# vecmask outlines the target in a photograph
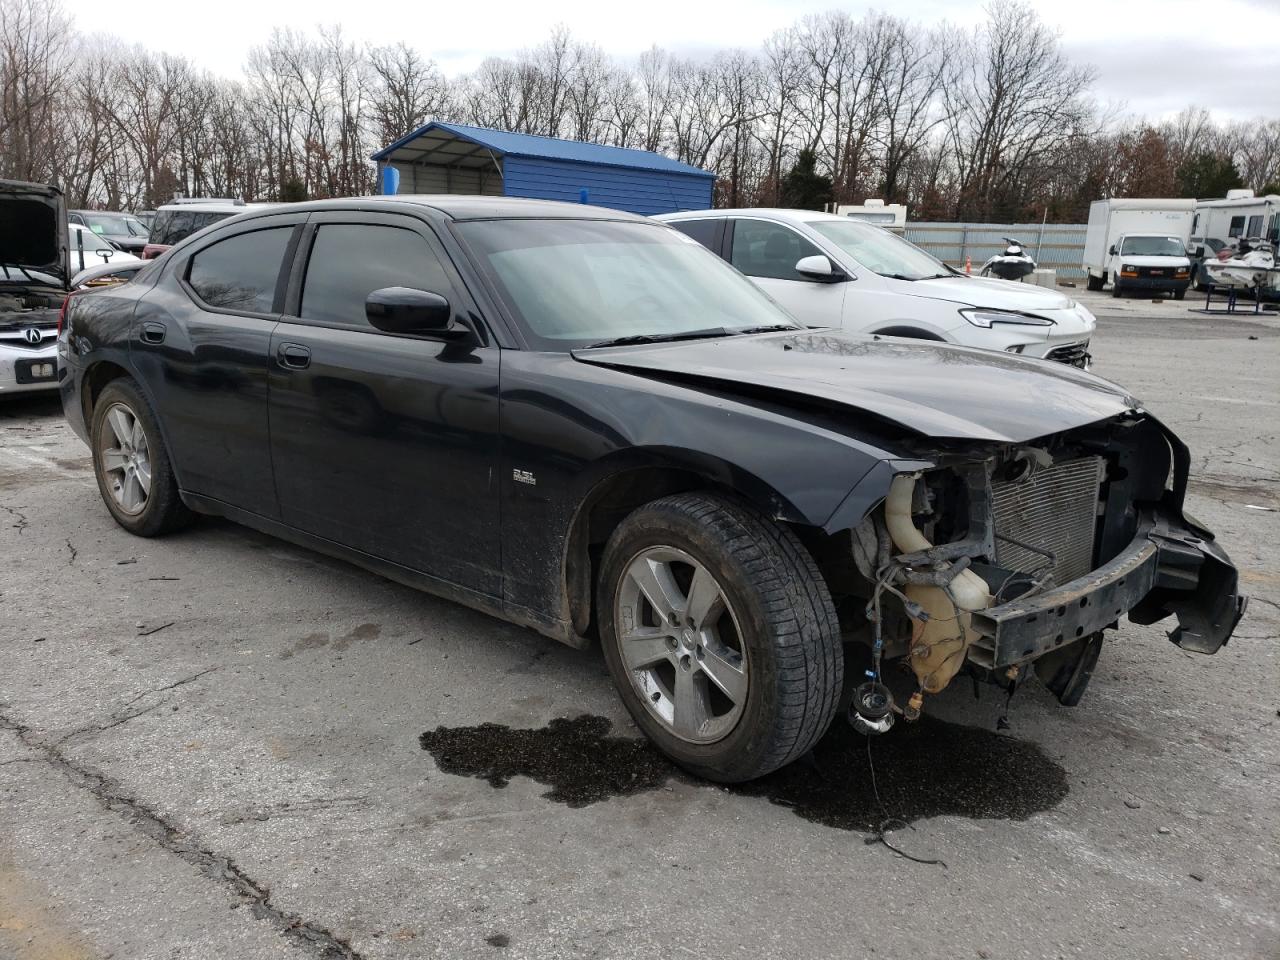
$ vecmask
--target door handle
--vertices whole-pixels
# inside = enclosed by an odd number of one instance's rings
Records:
[[[311,353],[310,349],[302,345],[288,342],[279,344],[277,348],[277,357],[279,364],[283,367],[291,369],[305,369],[310,365]]]
[[[140,338],[143,342],[154,344],[159,344],[164,341],[166,333],[166,327],[163,323],[155,322],[144,322],[141,327]]]

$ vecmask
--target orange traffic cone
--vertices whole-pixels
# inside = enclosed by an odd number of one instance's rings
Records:
[[[966,255],[965,272],[967,275],[971,275],[971,257]]]

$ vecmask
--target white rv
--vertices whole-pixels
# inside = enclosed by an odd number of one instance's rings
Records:
[[[1127,198],[1094,201],[1091,205],[1086,235],[1083,262],[1089,290],[1101,290],[1110,279],[1116,296],[1129,289],[1168,291],[1181,298],[1190,280],[1190,262],[1186,251],[1196,202],[1189,199],[1147,199]]]
[[[1243,189],[1229,191],[1226,198],[1196,201],[1190,233],[1192,248],[1213,239],[1230,246],[1240,238],[1265,239],[1275,243],[1280,237],[1280,195],[1255,196],[1252,190]]]
[[[860,205],[832,205],[828,212],[880,226],[900,234],[904,231],[907,217],[907,204],[886,204],[883,199],[867,199],[865,203]]]

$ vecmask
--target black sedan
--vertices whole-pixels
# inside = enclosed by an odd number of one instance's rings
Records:
[[[1036,674],[1068,705],[1079,700],[1108,628],[1177,615],[1173,642],[1209,654],[1226,642],[1243,611],[1235,569],[1209,532],[1183,512],[1188,450],[1119,387],[1068,366],[944,345],[801,328],[732,268],[677,231],[637,217],[584,206],[476,197],[394,197],[313,202],[244,214],[190,238],[130,282],[71,296],[60,338],[62,403],[73,428],[90,445],[104,504],[125,531],[155,537],[205,514],[222,515],[583,647],[598,638],[622,698],[643,731],[685,768],[725,782],[757,777],[806,753],[846,703],[853,723],[870,734],[910,719],[961,671],[1009,688]]]

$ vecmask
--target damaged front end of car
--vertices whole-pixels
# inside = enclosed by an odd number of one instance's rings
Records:
[[[1245,608],[1236,569],[1210,533],[1182,510],[1189,460],[1186,447],[1150,414],[1132,409],[1122,415],[1021,445],[934,441],[916,451],[919,460],[896,462],[883,499],[849,535],[856,587],[842,599],[852,637],[872,648],[867,681],[854,692],[849,719],[864,733],[885,732],[895,717],[918,718],[927,696],[944,690],[962,671],[1011,691],[1034,671],[1064,705],[1075,705],[1087,684],[1106,631],[1117,628],[1122,616],[1146,625],[1174,615],[1179,623],[1168,635],[1179,647],[1213,654],[1229,639]],[[909,669],[885,671],[894,662]]]

